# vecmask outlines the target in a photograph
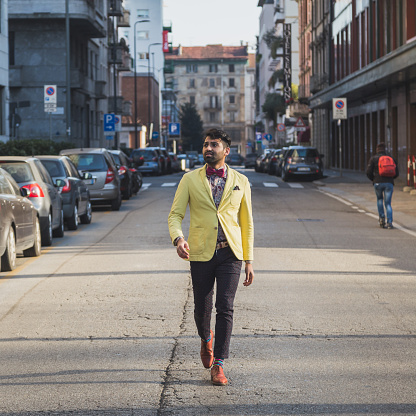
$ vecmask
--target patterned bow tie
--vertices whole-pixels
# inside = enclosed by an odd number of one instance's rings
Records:
[[[209,166],[208,165],[206,172],[207,175],[210,176],[215,175],[219,177],[224,177],[224,173],[225,173],[224,169],[215,169]]]

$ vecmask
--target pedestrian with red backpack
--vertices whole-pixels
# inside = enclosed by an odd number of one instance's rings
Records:
[[[393,214],[391,205],[394,183],[394,179],[399,176],[399,172],[397,164],[393,157],[387,154],[384,143],[379,143],[376,148],[376,153],[369,161],[366,172],[367,176],[373,183],[373,184],[377,198],[377,206],[379,214],[379,224],[381,228],[393,229]],[[386,222],[386,215],[387,217],[387,225]]]

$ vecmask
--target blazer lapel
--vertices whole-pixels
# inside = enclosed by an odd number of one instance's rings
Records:
[[[232,188],[233,183],[234,185],[235,176],[233,171],[227,164],[227,178],[224,189],[223,193],[219,207],[221,206],[226,199],[228,195],[231,192]]]

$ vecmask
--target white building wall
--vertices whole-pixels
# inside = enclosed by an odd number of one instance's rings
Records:
[[[125,38],[130,50],[130,54],[136,63],[136,69],[137,73],[148,73],[150,64],[150,70],[158,81],[161,89],[164,89],[164,78],[163,74],[164,60],[164,56],[162,48],[163,16],[162,0],[124,0],[123,7],[130,11],[130,27],[125,27],[119,28],[119,37]],[[134,38],[136,34],[136,57],[134,51]],[[150,62],[146,57],[149,53]],[[156,45],[152,44],[159,43]]]
[[[9,88],[8,90],[9,82],[9,74],[8,69],[9,65],[8,48],[8,21],[7,17],[8,13],[8,7],[7,0],[0,0],[0,141],[7,141],[9,137]]]

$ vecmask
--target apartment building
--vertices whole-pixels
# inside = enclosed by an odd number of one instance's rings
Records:
[[[227,131],[232,138],[234,150],[244,154],[247,142],[245,116],[245,92],[246,71],[249,60],[247,46],[236,46],[209,45],[202,47],[174,47],[171,53],[165,54],[166,65],[172,69],[166,75],[166,82],[173,86],[173,89],[176,93],[176,104],[180,107],[185,101],[195,105],[203,121],[204,129],[213,128],[221,128]]]
[[[363,171],[378,142],[385,142],[389,151],[398,159],[400,172],[407,172],[407,157],[416,154],[416,0],[343,1],[315,0],[313,4],[312,25],[312,68],[310,106],[313,112],[312,140],[326,155],[325,161],[328,166]],[[343,98],[347,99],[348,119],[341,121],[341,128],[333,117],[332,104],[333,98]]]
[[[117,34],[118,19],[123,17],[122,0],[46,0],[31,2],[20,0],[9,0],[9,78],[11,118],[21,122],[12,124],[11,137],[16,139],[23,138],[36,138],[64,140],[71,140],[76,146],[106,146],[110,144],[103,134],[103,124],[104,114],[110,111],[120,115],[123,111],[123,99],[120,95],[118,75],[121,70],[130,70],[130,62],[126,45],[118,41]],[[44,85],[56,85],[57,111],[46,112],[44,106]]]
[[[8,15],[8,9],[7,0],[0,0],[0,141],[7,141],[9,134],[9,112],[8,97],[9,93],[8,88],[9,84],[8,77]]]

